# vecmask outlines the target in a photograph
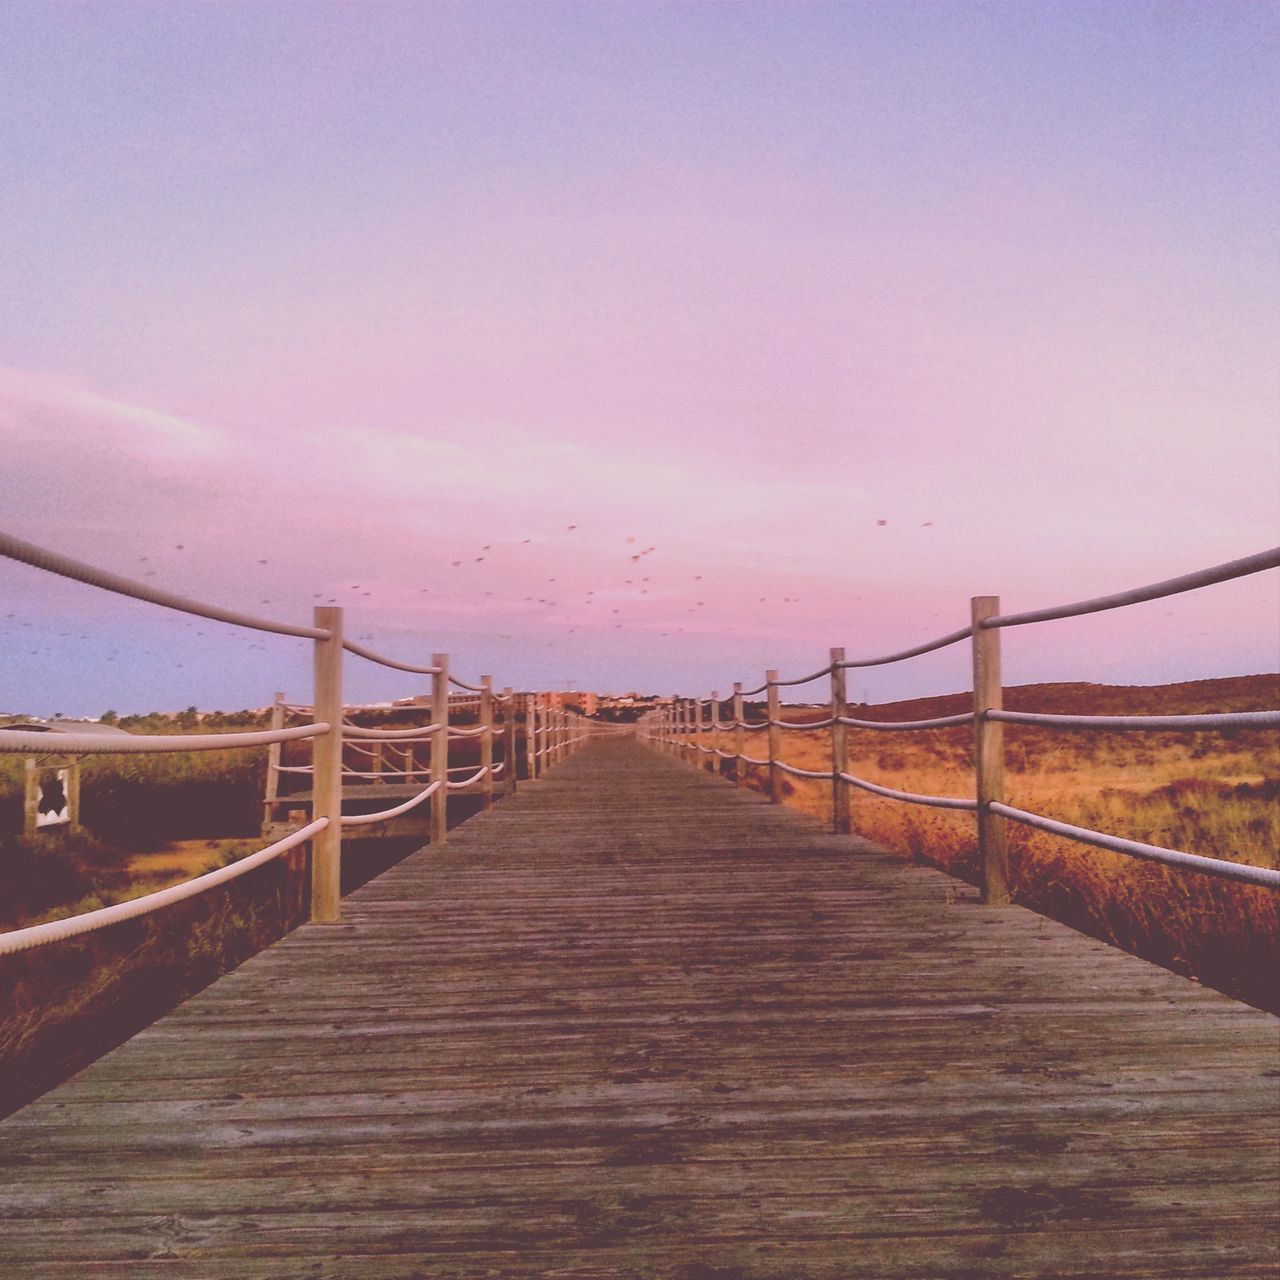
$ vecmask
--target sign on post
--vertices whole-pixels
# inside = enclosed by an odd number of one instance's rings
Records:
[[[62,768],[41,778],[39,784],[39,798],[37,807],[36,824],[37,829],[70,824],[71,820],[69,795],[70,769]]]

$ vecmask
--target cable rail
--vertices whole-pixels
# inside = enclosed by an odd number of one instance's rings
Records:
[[[21,540],[0,532],[0,555],[45,571],[117,594],[188,614],[264,632],[314,639],[329,639],[328,631],[320,627],[308,627],[262,618],[246,613],[208,604],[138,582]]]
[[[309,705],[278,695],[272,705],[270,729],[246,732],[141,735],[46,732],[0,728],[0,754],[70,757],[76,774],[71,791],[78,806],[79,756],[268,748],[263,833],[266,846],[225,867],[159,891],[87,913],[0,934],[0,955],[70,938],[143,915],[223,885],[296,847],[309,849],[310,919],[320,923],[337,922],[341,914],[339,888],[343,829],[387,822],[430,801],[430,842],[443,843],[447,830],[447,795],[462,792],[478,794],[485,809],[495,801],[494,779],[502,778],[502,795],[514,795],[520,762],[528,779],[537,779],[593,734],[576,726],[557,694],[495,692],[487,675],[474,685],[450,673],[448,654],[434,654],[430,665],[409,663],[380,654],[343,636],[343,609],[318,605],[311,627],[262,618],[149,586],[0,532],[0,555],[85,585],[207,619],[312,641],[315,649],[314,697]],[[430,724],[403,729],[380,729],[351,723],[345,713],[386,708],[345,707],[342,699],[343,654],[351,654],[388,668],[431,677]],[[417,778],[425,775],[429,783],[404,803],[373,813],[342,813],[343,781]],[[294,829],[275,833],[274,809],[310,806],[311,818]],[[449,764],[452,740],[475,740],[480,764]],[[285,764],[281,748],[305,740],[312,747],[310,764]],[[312,793],[280,793],[280,778],[309,775]],[[347,747],[373,760],[374,769],[354,770],[343,759]],[[479,722],[471,728],[449,722],[452,709],[474,710]],[[399,751],[404,768],[385,769],[384,744]],[[414,767],[414,742],[425,741],[430,759]],[[450,683],[476,696],[450,695]],[[286,725],[290,718],[309,717],[312,723]],[[34,834],[34,802],[25,807]],[[28,787],[37,776],[29,764]]]
[[[343,827],[372,824],[391,820],[412,810],[441,791],[442,783],[438,780],[429,784],[415,796],[404,803],[388,809],[366,814],[343,814],[339,821]]]
[[[439,674],[439,668],[432,666],[416,665],[382,655],[353,641],[344,640],[343,647],[346,651],[382,666],[411,673],[429,675],[433,676]]]
[[[320,817],[265,848],[228,865],[168,888],[75,916],[0,933],[0,955],[10,954],[95,931],[123,922],[190,898],[239,877],[288,851],[305,843],[331,825],[329,817]]]
[[[46,754],[69,755],[134,754],[241,749],[326,736],[332,731],[329,723],[321,723],[274,730],[212,734],[112,736],[106,737],[68,733],[51,734],[43,731],[28,731],[0,728],[0,754]]]
[[[1280,567],[1280,546],[1215,566],[1137,588],[1070,604],[1006,615],[998,615],[983,620],[979,625],[985,629],[1015,626],[1074,617],[1168,597],[1275,568]]]
[[[1055,731],[1235,732],[1280,728],[1280,710],[1172,715],[1071,715],[1003,710],[999,635],[1002,628],[1084,615],[1172,596],[1280,567],[1280,547],[1149,585],[1050,608],[1001,615],[998,597],[973,597],[969,625],[932,640],[883,656],[847,660],[843,648],[832,648],[829,665],[809,675],[785,679],[769,670],[762,685],[748,689],[735,683],[731,718],[721,722],[715,709],[723,701],[715,691],[707,699],[677,695],[644,722],[644,736],[663,749],[689,755],[719,771],[719,760],[730,761],[732,779],[741,786],[747,765],[768,769],[768,793],[773,804],[781,802],[781,778],[790,776],[832,784],[832,829],[843,834],[852,831],[849,788],[906,803],[975,813],[985,899],[996,906],[1010,901],[1004,821],[1014,822],[1098,848],[1184,870],[1269,888],[1280,888],[1280,870],[1151,845],[1034,814],[1004,803],[1004,725],[1032,726]],[[973,709],[965,713],[913,720],[878,721],[849,716],[844,673],[851,669],[890,664],[921,656],[968,639],[973,650]],[[848,729],[896,732],[939,730],[972,725],[974,734],[974,797],[935,796],[899,790],[858,777],[849,770]],[[781,759],[780,734],[794,730],[830,731],[830,770],[802,769]],[[830,677],[829,715],[806,722],[782,718],[779,689]],[[744,752],[745,733],[766,731],[770,752],[765,759]],[[744,719],[744,698],[767,694],[767,712],[762,723]],[[725,751],[715,740],[728,732],[736,735],[733,751]],[[710,734],[710,746],[698,740]],[[712,709],[704,720],[703,705]]]

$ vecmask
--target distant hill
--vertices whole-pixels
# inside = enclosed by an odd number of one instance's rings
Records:
[[[1152,686],[1116,686],[1086,682],[1059,682],[1005,687],[1004,694],[1005,709],[1053,714],[1152,715],[1196,714],[1280,709],[1280,674],[1263,674],[1202,680]],[[965,712],[972,708],[972,694],[968,692],[872,705],[857,705],[858,718],[870,720],[928,719]],[[821,718],[824,712],[814,711],[813,718]]]

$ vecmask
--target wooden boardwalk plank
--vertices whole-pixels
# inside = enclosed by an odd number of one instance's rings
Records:
[[[1280,1062],[1276,1020],[1019,909],[987,910],[969,889],[622,740],[600,743],[349,897],[341,926],[304,926],[0,1127],[0,1274],[29,1276],[304,1277],[656,1276],[682,1280],[797,1280],[804,1277],[1273,1277],[1279,1268]]]

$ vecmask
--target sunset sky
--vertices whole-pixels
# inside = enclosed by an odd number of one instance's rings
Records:
[[[778,3],[26,4],[0,7],[0,431],[4,530],[115,571],[235,608],[308,623],[314,603],[343,603],[349,636],[413,662],[447,650],[460,674],[514,685],[696,693],[820,667],[831,644],[859,656],[907,646],[967,623],[970,595],[999,594],[1010,611],[1114,591],[1252,553],[1280,541],[1279,9],[1269,3]],[[40,714],[263,705],[277,688],[308,697],[308,644],[182,618],[0,561],[0,710]],[[1280,595],[1275,572],[1132,610],[1007,634],[1006,679],[1144,683],[1275,669]],[[851,678],[851,696],[878,700],[968,687],[965,649]],[[401,697],[424,684],[352,659],[349,698]]]

